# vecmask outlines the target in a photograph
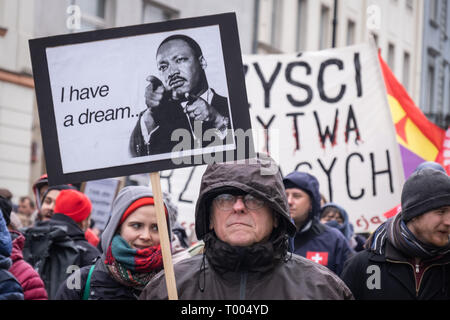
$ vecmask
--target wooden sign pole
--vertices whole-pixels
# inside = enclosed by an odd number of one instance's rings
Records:
[[[162,195],[161,188],[160,177],[159,172],[151,172],[150,175],[151,184],[153,193],[157,219],[158,228],[162,253],[165,276],[169,300],[178,300],[178,296],[177,292],[171,252],[171,248],[168,229]]]

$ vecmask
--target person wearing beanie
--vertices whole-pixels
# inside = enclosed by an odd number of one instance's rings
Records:
[[[381,226],[377,228],[367,241],[365,250],[360,252],[347,262],[343,274],[343,279],[354,293],[356,299],[369,300],[381,299],[416,300],[450,300],[450,177],[444,172],[430,168],[424,168],[414,172],[404,184],[401,196],[401,212],[384,222]]]
[[[306,172],[293,171],[283,179],[283,182],[289,207],[290,214],[296,226],[297,230],[293,239],[293,243],[292,252],[325,266],[335,273],[339,276],[343,270],[344,262],[354,254],[354,250],[350,247],[349,243],[343,234],[336,229],[320,223],[321,196],[319,190],[319,183],[316,177]]]
[[[65,283],[61,284],[55,299],[64,300],[105,300],[136,300],[144,287],[157,273],[163,269],[162,253],[160,243],[156,213],[152,191],[148,187],[140,186],[129,186],[122,189],[113,202],[111,216],[101,236],[102,255],[93,266],[88,266],[74,272]],[[81,287],[77,288],[66,284],[81,278]],[[164,203],[168,227],[170,231],[169,207]],[[88,275],[92,271],[89,283],[90,290],[86,291]]]
[[[239,300],[334,299],[339,300],[352,299],[352,293],[337,276],[326,268],[294,254],[288,252],[289,237],[295,233],[295,227],[290,218],[281,176],[279,172],[267,174],[267,168],[278,168],[274,161],[266,156],[260,154],[259,158],[241,162],[209,165],[203,175],[195,212],[195,231],[198,239],[204,241],[205,245],[203,253],[184,260],[174,266],[178,298],[182,300]],[[168,299],[164,273],[159,273],[146,287],[138,299],[145,300],[159,300]]]
[[[424,169],[428,168],[440,171],[446,174],[448,174],[447,173],[443,166],[440,164],[436,162],[432,161],[427,161],[420,163],[416,168],[414,172]]]
[[[64,188],[58,191],[58,195],[54,202],[54,212],[50,218],[39,222],[34,226],[28,228],[24,231],[25,241],[23,252],[24,259],[36,269],[44,282],[49,299],[53,300],[61,282],[65,280],[74,266],[80,268],[87,265],[91,265],[100,255],[99,250],[90,244],[86,239],[84,234],[89,222],[92,205],[88,197],[79,191],[71,188]]]
[[[64,227],[68,235],[75,243],[80,250],[81,254],[80,259],[80,267],[92,264],[100,255],[100,251],[89,243],[85,237],[85,232],[90,224],[90,217],[92,209],[92,204],[89,198],[83,193],[74,189],[62,189],[59,193],[55,201],[53,214],[48,222],[55,226],[60,226]]]

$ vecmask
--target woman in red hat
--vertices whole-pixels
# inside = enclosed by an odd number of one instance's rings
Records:
[[[163,265],[159,234],[153,195],[149,188],[141,186],[130,186],[122,189],[113,203],[111,217],[101,237],[102,257],[91,267],[85,267],[73,273],[59,288],[56,299],[71,300],[87,299],[94,300],[108,299],[129,300],[135,300],[146,285],[157,273],[163,269]],[[165,204],[168,227],[170,231],[170,225],[168,217],[169,213]],[[189,253],[185,251],[181,253],[189,257]],[[79,281],[80,286],[71,286]]]

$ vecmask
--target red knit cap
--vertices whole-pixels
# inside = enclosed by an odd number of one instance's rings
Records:
[[[76,222],[80,222],[88,218],[92,210],[92,205],[90,199],[84,194],[76,190],[70,189],[65,190],[61,190],[56,199],[55,202],[54,212],[57,213],[63,214],[71,218]]]
[[[133,202],[127,209],[123,214],[119,223],[119,226],[123,223],[128,216],[140,207],[147,205],[154,205],[154,198],[152,197],[143,197]],[[167,209],[164,204],[165,213],[167,218],[168,213]]]

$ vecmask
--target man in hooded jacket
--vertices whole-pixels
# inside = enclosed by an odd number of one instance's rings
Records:
[[[245,161],[241,163],[209,165],[202,178],[199,197],[196,205],[195,226],[197,238],[205,242],[204,253],[182,261],[174,267],[178,296],[180,300],[201,299],[225,300],[282,299],[352,299],[352,294],[339,278],[326,268],[294,254],[288,254],[288,236],[295,234],[295,227],[290,219],[281,176],[279,172],[267,174],[263,165],[275,165],[271,158],[260,158]],[[161,272],[152,279],[141,294],[140,299],[153,300],[168,299],[164,274]]]
[[[283,180],[284,185],[289,206],[290,214],[293,219],[297,229],[293,242],[293,252],[325,266],[338,275],[340,275],[343,269],[344,263],[354,252],[350,247],[348,242],[341,232],[334,228],[329,227],[319,222],[321,196],[319,192],[319,181],[312,175],[307,173],[295,171],[287,175]]]

